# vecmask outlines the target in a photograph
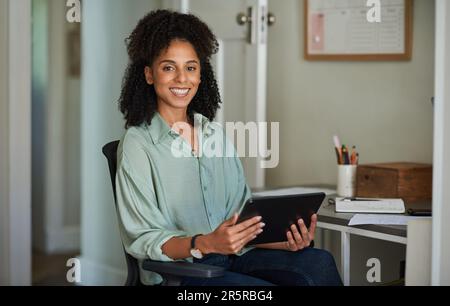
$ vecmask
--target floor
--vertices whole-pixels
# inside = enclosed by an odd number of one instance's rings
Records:
[[[78,253],[49,255],[37,251],[33,251],[32,264],[32,284],[35,286],[71,286],[72,284],[67,281],[66,275],[68,271],[71,267],[67,267],[66,264],[69,259],[77,257]]]

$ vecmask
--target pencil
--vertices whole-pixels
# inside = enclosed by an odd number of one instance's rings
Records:
[[[337,155],[337,161],[340,166],[342,163],[342,156],[340,151],[339,148],[335,147],[336,157]]]
[[[348,165],[350,163],[349,159],[348,150],[345,145],[342,145],[342,150],[343,160],[343,164]]]
[[[343,164],[343,160],[341,148],[340,141],[338,136],[334,136],[333,139],[335,147],[335,149],[337,157],[338,164],[341,165]]]
[[[340,141],[338,136],[334,136],[333,139],[335,147],[339,149],[341,148]]]
[[[356,149],[355,151],[356,147],[354,146],[352,147],[351,160],[351,164],[354,165],[356,164]]]

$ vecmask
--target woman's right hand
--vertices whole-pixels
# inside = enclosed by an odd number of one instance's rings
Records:
[[[234,214],[232,218],[223,222],[214,232],[204,236],[204,241],[208,246],[208,253],[213,253],[227,255],[236,254],[249,242],[257,237],[262,232],[265,225],[261,220],[261,217],[254,217],[238,224],[236,224],[238,218],[238,214]]]

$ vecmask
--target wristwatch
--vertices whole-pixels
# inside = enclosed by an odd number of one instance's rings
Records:
[[[202,259],[203,258],[203,254],[199,249],[195,247],[195,242],[197,237],[202,235],[203,234],[200,234],[193,236],[191,240],[191,246],[190,253],[194,258],[198,259]]]

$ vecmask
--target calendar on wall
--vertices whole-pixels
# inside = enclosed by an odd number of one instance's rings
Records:
[[[368,7],[368,0],[304,0],[305,40],[305,59],[310,60],[410,60],[412,55],[412,0],[381,0],[377,16],[377,21],[370,20],[369,16],[374,8]]]

